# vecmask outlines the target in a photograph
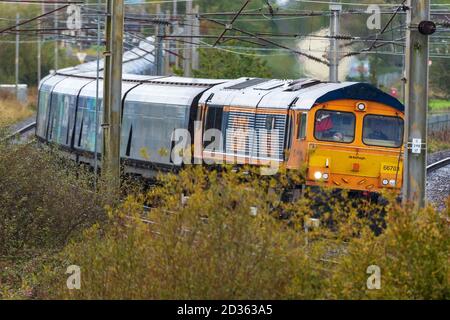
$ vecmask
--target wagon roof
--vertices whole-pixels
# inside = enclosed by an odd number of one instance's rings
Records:
[[[193,78],[174,76],[153,76],[147,75],[125,74],[121,75],[124,82],[134,82],[151,84],[181,86],[200,86],[209,87],[229,81],[230,80],[211,79]],[[96,71],[82,72],[74,68],[59,69],[56,75],[67,76],[77,78],[83,78],[96,79],[97,74]],[[101,70],[99,74],[100,79],[103,79],[103,70]]]
[[[310,110],[315,104],[336,100],[348,99],[355,100],[363,100],[381,103],[392,107],[401,112],[404,112],[404,106],[397,99],[369,84],[357,82],[329,83],[311,79],[286,80],[249,78],[240,78],[216,86],[206,91],[200,102],[226,106],[233,106],[247,108],[269,108],[288,109],[290,105],[294,109]]]

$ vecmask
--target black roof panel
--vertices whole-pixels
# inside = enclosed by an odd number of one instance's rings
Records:
[[[242,82],[239,83],[229,87],[223,88],[226,89],[237,90],[241,90],[249,87],[254,86],[261,83],[269,81],[268,79],[256,78],[252,79],[250,79],[246,81]]]

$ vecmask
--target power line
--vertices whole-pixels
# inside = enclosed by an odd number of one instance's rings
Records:
[[[250,36],[253,36],[254,38],[269,44],[292,51],[292,52],[302,56],[304,56],[312,60],[328,65],[328,62],[319,58],[310,55],[301,51],[290,48],[275,42],[256,35],[253,33],[231,26],[231,29]],[[216,23],[225,27],[227,27],[227,25],[221,22],[214,20],[215,19],[203,18],[205,19],[212,22]]]
[[[344,35],[330,36],[309,35],[274,33],[261,33],[243,30],[233,27],[229,29],[241,33],[245,35],[234,35],[221,37],[227,41],[236,40],[249,42],[256,45],[265,47],[268,44],[274,46],[288,54],[298,54],[306,57],[321,63],[328,63],[320,58],[309,55],[305,52],[312,52],[315,50],[296,50],[270,40],[271,38],[284,39],[297,38],[314,40],[317,39],[328,39],[332,38],[351,41],[350,45],[354,43],[373,41],[369,49],[364,49],[359,52],[346,52],[346,54],[353,55],[364,53],[381,47],[389,44],[403,46],[403,42],[398,42],[398,40],[383,40],[379,36],[394,29],[386,30],[394,19],[396,14],[401,14],[399,8],[402,8],[397,5],[395,12],[384,12],[392,15],[382,32],[376,35],[376,39],[368,39],[364,37],[360,37]],[[58,32],[69,30],[66,28],[30,28],[13,31],[17,26],[37,20],[38,25],[50,18],[49,15],[67,7],[67,5],[63,7],[34,18],[25,20],[19,24],[0,31],[2,33],[14,34],[20,32],[28,36],[27,33],[34,32],[44,34],[55,35],[54,31]],[[135,21],[136,23],[126,23],[125,26],[151,26],[161,24],[167,25],[172,24],[173,19],[168,20],[155,17],[149,14],[147,15],[126,15],[125,21]],[[296,11],[292,12],[273,12],[273,16],[295,17],[297,15],[308,17],[329,15],[329,11]],[[236,15],[236,13],[230,12],[218,12],[208,13],[198,14],[198,18],[226,27],[226,25],[222,23],[217,19],[209,19],[208,16],[227,15]],[[240,16],[255,16],[264,15],[263,8],[255,9],[242,10]],[[178,38],[177,42],[181,42],[194,44],[201,48],[210,48],[212,44],[191,42],[179,40],[184,37],[171,35],[164,38],[174,39]],[[60,34],[55,34],[64,39],[70,38],[82,41],[89,41],[93,38],[78,35],[74,36],[70,36],[64,33]],[[91,5],[84,3],[82,7],[84,10],[97,12],[97,14],[106,15],[101,11],[84,6]],[[213,35],[201,35],[197,38],[210,39],[218,37]],[[240,48],[233,46],[222,46],[221,48],[231,52],[235,48]],[[57,1],[28,1],[26,2],[45,3],[60,3]],[[172,1],[158,1],[154,2],[146,2],[146,4],[167,3],[172,3]],[[357,14],[364,13],[356,10],[350,11],[345,12],[351,14]],[[80,30],[87,31],[95,30],[95,28],[85,27]],[[82,3],[78,1],[72,1],[63,3],[66,4],[72,3],[77,4]],[[322,1],[308,1],[311,3],[330,3]],[[210,25],[208,29],[224,30]],[[258,48],[242,47],[248,50],[255,50]],[[374,53],[385,54],[389,54],[384,51],[378,51]],[[276,50],[278,49],[262,48],[258,50]],[[274,20],[267,16],[267,19],[259,19],[269,21]],[[432,44],[439,45],[445,45],[445,43],[436,43],[432,42]],[[187,26],[190,24],[184,22],[179,25]],[[196,36],[188,36],[188,38],[196,38]],[[0,1],[1,2],[16,2],[14,1]],[[363,5],[355,3],[351,5]],[[440,57],[447,58],[447,56],[437,56]],[[241,19],[238,21],[243,21],[246,19]],[[440,32],[446,32],[444,29]],[[47,43],[52,40],[46,40]],[[232,53],[243,54],[237,52]]]
[[[400,6],[397,7],[397,8],[390,18],[387,23],[379,34],[377,34],[376,38],[369,48],[364,50],[370,51],[374,48],[378,40],[380,35],[384,34],[384,33],[395,18],[397,14],[400,10],[406,11],[406,7],[405,6],[406,0],[403,0]]]
[[[5,3],[24,4],[64,4],[62,5],[69,4],[84,4],[84,2],[80,1],[62,1],[54,0],[56,1],[40,0],[0,0],[0,3]]]
[[[219,36],[213,45],[214,46],[215,46],[220,43],[220,42],[222,38],[226,33],[229,30],[233,28],[232,25],[240,15],[245,8],[250,2],[250,0],[246,0],[246,1],[241,7],[238,11],[233,17],[231,21],[225,27],[223,31]]]
[[[361,6],[376,5],[380,7],[394,7],[398,6],[396,4],[376,3],[367,4],[367,3],[344,2],[343,2],[340,2],[341,5],[352,6]],[[336,3],[328,1],[308,0],[295,0],[298,2],[308,3],[317,4],[326,4],[328,5]],[[431,4],[431,6],[439,7],[450,6],[450,4]]]
[[[327,1],[307,0],[295,0],[298,2],[308,3],[317,4],[326,4],[328,5],[333,4],[337,4],[334,2]],[[368,6],[368,4],[364,3],[343,2],[342,2],[341,2],[338,4],[349,6]],[[378,4],[373,4],[371,5],[376,5],[380,7],[395,7],[396,5],[389,4],[383,3],[376,3]]]
[[[5,32],[11,30],[15,29],[20,26],[27,24],[33,21],[37,20],[41,18],[49,15],[53,13],[66,8],[70,6],[68,5],[64,5],[64,6],[57,8],[41,15],[26,20],[22,22],[20,22],[14,25],[1,30],[0,31],[0,35]]]

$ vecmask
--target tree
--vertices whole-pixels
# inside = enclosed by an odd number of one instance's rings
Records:
[[[272,77],[272,73],[267,65],[266,61],[262,60],[259,56],[256,56],[251,53],[243,52],[239,54],[229,51],[207,48],[209,49],[199,49],[200,59],[200,68],[197,70],[193,70],[194,77],[213,78],[226,79],[246,76],[247,77],[257,77],[268,78]]]
[[[19,82],[31,85],[37,85],[37,40],[39,39],[35,33],[28,32],[20,34],[19,77]],[[0,58],[0,83],[14,83],[15,79],[15,33],[5,33],[0,35]],[[0,4],[0,10],[2,18],[0,21],[0,28],[4,28],[15,25],[16,12],[20,13],[21,20],[38,16],[40,13],[40,6],[13,6],[6,4]],[[54,69],[54,41],[49,40],[41,41],[41,67],[42,77],[48,74],[49,70]],[[58,53],[59,63],[59,68],[63,68],[72,65],[78,64],[76,58],[66,55],[65,50],[60,48]],[[24,24],[21,29],[29,29],[35,27],[32,22],[30,25]],[[45,24],[40,24],[40,28],[45,28]]]
[[[432,95],[443,98],[450,99],[450,85],[449,87],[450,79],[450,73],[443,70],[450,70],[450,59],[441,58],[441,59],[435,58],[437,59],[432,59],[432,64],[430,70],[430,86],[432,91]]]

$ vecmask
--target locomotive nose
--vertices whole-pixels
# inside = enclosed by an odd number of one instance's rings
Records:
[[[310,152],[308,164],[308,169],[307,178],[310,184],[317,184],[335,187],[366,191],[376,191],[385,188],[399,188],[401,184],[402,168],[402,162],[394,155],[383,154],[360,150],[351,152],[347,149],[333,146],[315,146]]]

